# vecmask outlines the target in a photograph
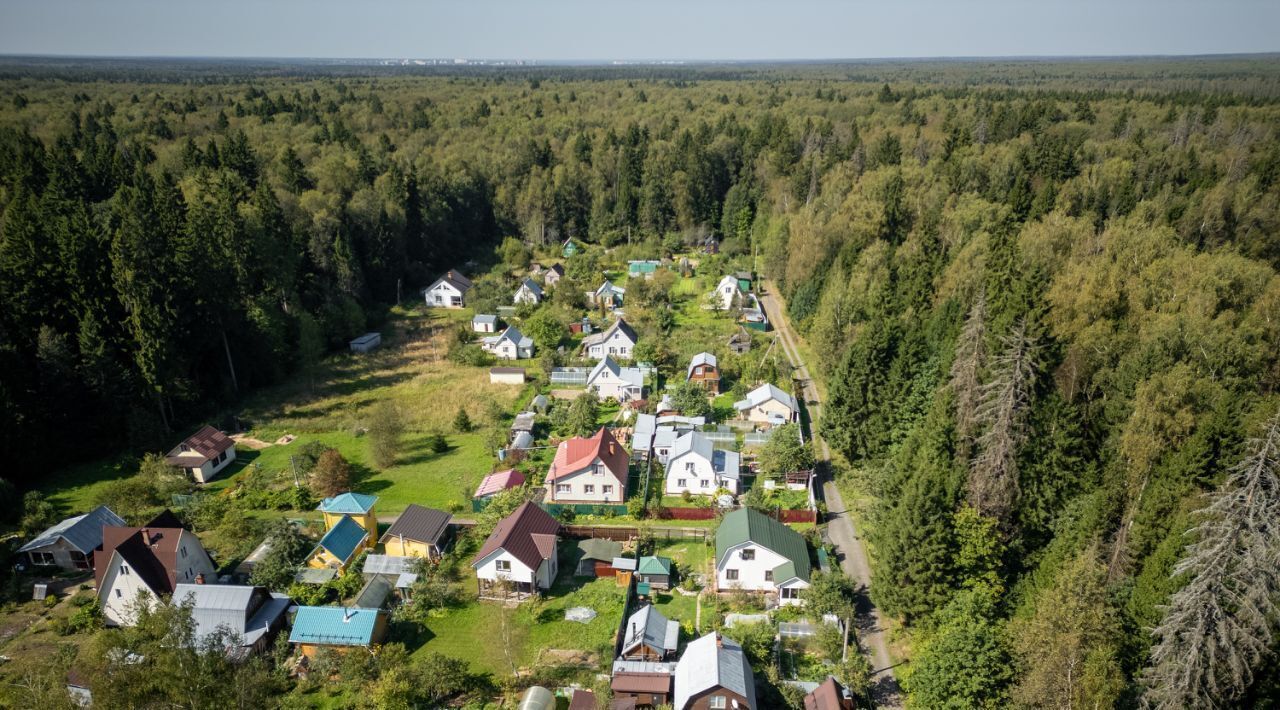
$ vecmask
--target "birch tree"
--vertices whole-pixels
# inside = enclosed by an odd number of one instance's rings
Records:
[[[1002,339],[1002,352],[994,359],[991,380],[982,386],[980,403],[976,411],[978,421],[988,424],[986,430],[978,440],[978,452],[971,464],[968,481],[968,500],[979,513],[1009,524],[1020,492],[1016,454],[1025,438],[1025,419],[1030,403],[1035,373],[1035,358],[1039,347],[1029,333],[1025,319],[1020,319],[1009,334]]]
[[[1209,496],[1207,505],[1198,512],[1202,521],[1189,532],[1195,539],[1174,569],[1175,576],[1186,576],[1187,584],[1172,596],[1161,623],[1152,631],[1155,641],[1148,666],[1142,674],[1144,705],[1161,710],[1188,707],[1231,708],[1249,686],[1271,651],[1280,612],[1280,413],[1268,421],[1263,437],[1250,441],[1247,456],[1232,469],[1221,486]]]

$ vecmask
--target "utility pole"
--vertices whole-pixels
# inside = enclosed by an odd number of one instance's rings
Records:
[[[295,483],[295,488],[300,487],[298,472],[296,464],[296,460],[295,456],[291,455],[290,460],[292,471]]]

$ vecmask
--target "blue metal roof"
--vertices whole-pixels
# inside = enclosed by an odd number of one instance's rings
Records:
[[[322,538],[319,545],[344,563],[348,562],[368,532],[349,516],[343,516]]]
[[[293,627],[289,639],[291,643],[298,643],[349,646],[362,646],[372,644],[380,611],[376,609],[349,607],[315,607],[305,606],[299,608],[293,622]]]
[[[375,504],[378,499],[376,496],[347,492],[331,498],[325,498],[318,508],[321,512],[339,514],[363,514],[368,512]]]

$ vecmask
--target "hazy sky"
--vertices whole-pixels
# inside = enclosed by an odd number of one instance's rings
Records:
[[[470,57],[541,59],[751,59],[1046,55],[1173,54],[1280,51],[1280,0],[802,0],[766,2],[755,0],[345,0],[0,0],[0,53],[156,56],[311,57]]]

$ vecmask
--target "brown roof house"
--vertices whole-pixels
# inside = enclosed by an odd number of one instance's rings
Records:
[[[410,503],[380,539],[388,555],[404,557],[417,557],[433,560],[440,558],[449,539],[451,516],[448,512],[423,507]]]
[[[181,468],[197,483],[204,483],[211,480],[236,459],[235,442],[220,431],[208,425],[206,425],[179,444],[166,455],[166,463]]]
[[[161,527],[150,525],[142,527],[111,526],[103,528],[102,548],[95,552],[95,574],[98,598],[108,625],[129,626],[134,623],[135,604],[140,595],[153,603],[161,597],[172,595],[179,584],[213,581],[215,567],[208,553],[194,534],[180,527]]]
[[[855,706],[853,700],[837,680],[831,675],[804,697],[804,710],[852,710]]]
[[[551,587],[558,573],[557,542],[560,526],[552,516],[532,502],[526,501],[512,514],[500,521],[471,563],[477,575],[480,598],[511,598],[522,599]]]

